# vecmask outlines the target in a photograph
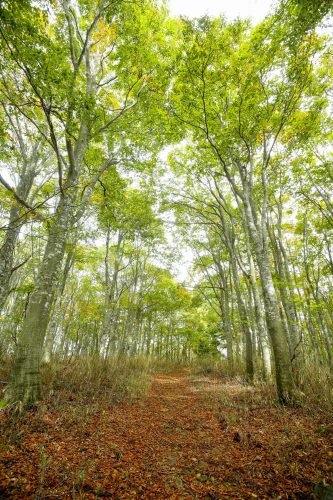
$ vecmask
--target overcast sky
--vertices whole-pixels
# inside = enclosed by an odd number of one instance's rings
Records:
[[[248,17],[252,19],[253,23],[257,23],[262,20],[269,11],[275,0],[168,0],[170,10],[172,15],[184,15],[190,17],[198,17],[207,14],[213,16],[217,16],[221,14],[226,15],[229,20],[235,19],[237,17],[247,18]]]

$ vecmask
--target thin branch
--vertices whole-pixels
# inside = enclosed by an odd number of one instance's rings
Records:
[[[31,211],[35,211],[34,207],[31,206],[23,199],[16,193],[15,189],[10,186],[5,180],[2,176],[0,173],[0,182],[8,191],[12,193],[16,201]]]
[[[31,255],[29,256],[22,262],[11,269],[10,273],[11,275],[16,271],[23,266],[29,261],[32,256]]]
[[[102,132],[108,128],[121,116],[127,111],[132,108],[138,103],[138,99],[142,90],[146,86],[145,82],[142,84],[138,92],[136,101],[129,105],[127,105],[127,102],[129,98],[129,96],[131,92],[138,83],[142,78],[141,76],[129,89],[126,95],[124,105],[122,108],[116,109],[112,111],[120,111],[117,115],[104,125],[98,129],[98,133]]]

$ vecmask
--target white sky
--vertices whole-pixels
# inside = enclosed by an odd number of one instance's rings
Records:
[[[182,15],[189,17],[199,17],[206,14],[214,17],[223,14],[230,20],[234,19],[238,17],[245,18],[251,18],[253,23],[255,24],[261,21],[269,11],[275,0],[168,0],[168,3],[171,14],[175,16]]]

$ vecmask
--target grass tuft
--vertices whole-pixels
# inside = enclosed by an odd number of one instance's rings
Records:
[[[42,373],[44,388],[45,403],[53,404],[57,401],[62,401],[91,403],[102,401],[111,403],[134,399],[147,393],[150,386],[150,373],[151,369],[149,360],[145,358],[133,358],[117,357],[104,360],[96,357],[74,358],[70,362],[54,360],[49,364],[43,366]]]

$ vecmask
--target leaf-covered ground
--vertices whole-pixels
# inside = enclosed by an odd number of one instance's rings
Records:
[[[149,396],[134,402],[98,407],[70,401],[56,408],[43,407],[17,422],[3,412],[1,416],[0,498],[63,498],[155,498],[172,499],[203,498],[211,499],[230,498],[311,498],[316,483],[323,479],[329,484],[333,475],[333,424],[305,414],[302,409],[285,409],[266,404],[256,390],[236,383],[223,384],[208,378],[189,379],[184,373],[155,376]],[[317,491],[323,491],[324,486],[317,486]]]

